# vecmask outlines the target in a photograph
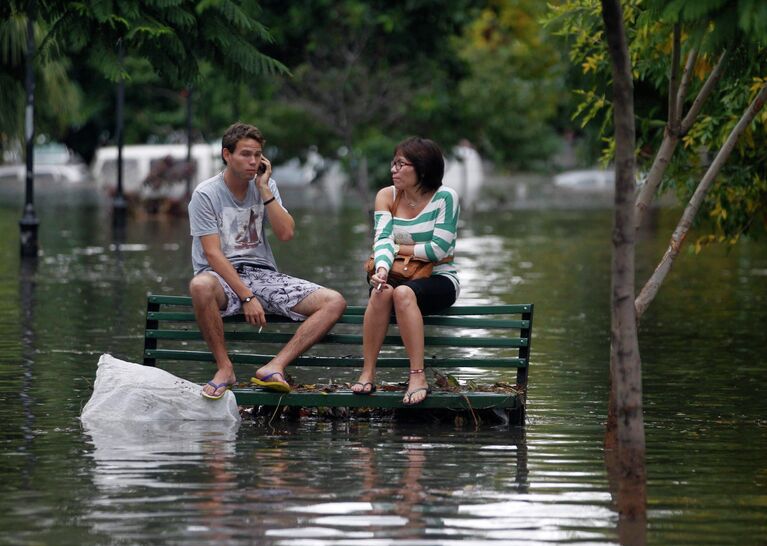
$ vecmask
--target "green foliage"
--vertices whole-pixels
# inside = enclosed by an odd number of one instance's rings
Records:
[[[554,121],[561,103],[564,68],[558,50],[554,48],[538,21],[545,6],[539,2],[520,0],[495,0],[488,3],[466,28],[463,34],[456,42],[456,51],[469,68],[469,75],[459,84],[459,93],[469,132],[466,136],[476,141],[483,152],[501,164],[518,168],[529,168],[545,162],[556,150],[558,143]]]
[[[299,4],[274,1],[264,1],[264,21],[277,40],[267,51],[290,66],[294,79],[281,79],[281,89],[276,98],[300,108],[335,135],[351,151],[350,162],[381,147],[388,148],[405,136],[418,133],[436,139],[448,152],[459,140],[466,139],[478,146],[482,153],[509,168],[541,167],[556,148],[562,108],[571,99],[561,91],[565,63],[537,21],[546,5],[534,0],[451,1],[447,2],[412,1],[404,3],[318,0]],[[389,174],[379,177],[371,170],[371,179],[384,183]],[[367,158],[372,170],[376,159]]]
[[[275,42],[265,50],[291,68],[292,77],[275,78],[271,87],[257,98],[270,104],[258,118],[258,125],[279,127],[280,143],[292,147],[306,139],[306,126],[311,127],[320,140],[314,143],[326,155],[338,155],[352,173],[366,161],[373,184],[385,183],[389,178],[388,172],[379,173],[379,165],[388,165],[394,143],[411,134],[423,134],[435,139],[448,149],[463,136],[454,129],[465,125],[457,122],[457,78],[463,67],[449,43],[450,37],[460,30],[471,2],[467,0],[450,0],[437,8],[432,1],[414,1],[403,3],[351,0],[317,0],[300,4],[266,0],[262,19],[275,37]],[[289,113],[289,117],[303,116],[301,123],[289,125],[276,123],[276,115],[284,116]]]
[[[0,23],[0,115],[0,151],[23,141],[24,119],[26,96],[24,85],[26,69],[25,58],[27,47],[27,16],[12,2],[2,7]],[[63,132],[67,126],[82,121],[79,109],[83,99],[79,88],[67,75],[72,65],[66,57],[61,56],[54,44],[50,43],[36,51],[35,77],[37,102],[36,115],[38,122],[52,132]],[[32,25],[36,43],[41,43],[48,28],[43,20]]]
[[[707,168],[767,76],[767,33],[761,19],[764,6],[752,1],[694,0],[628,0],[623,2],[625,23],[634,76],[638,166],[641,171],[648,169],[663,138],[668,114],[668,91],[671,61],[673,24],[680,21],[682,50],[681,69],[690,50],[696,48],[699,52],[683,107],[685,113],[699,92],[724,48],[728,46],[730,53],[723,77],[673,156],[661,188],[673,191],[683,203],[688,200]],[[767,195],[762,184],[767,172],[766,138],[767,120],[763,111],[740,141],[707,197],[703,217],[708,219],[712,234],[702,237],[702,241],[734,241],[760,224],[767,225]],[[547,18],[547,27],[569,41],[571,61],[580,65],[588,86],[575,91],[582,101],[573,115],[584,125],[596,125],[603,139],[603,160],[608,163],[613,156],[610,92],[611,71],[602,34],[603,25],[598,0],[569,0],[553,6]]]
[[[126,142],[144,142],[148,137],[168,135],[184,125],[184,98],[179,91],[192,83],[203,87],[203,69],[214,65],[221,78],[217,84],[227,89],[262,75],[288,74],[285,65],[264,54],[259,47],[272,41],[270,33],[255,17],[261,10],[254,0],[91,0],[85,1],[39,0],[36,17],[38,61],[37,131],[65,140],[78,149],[87,130],[86,147],[92,148],[101,135],[111,133],[114,126],[114,83],[124,77],[127,84],[126,98],[130,119],[126,127]],[[20,135],[23,116],[23,76],[26,45],[26,2],[13,0],[0,6],[0,59],[0,82],[13,84],[2,86],[3,109],[0,113],[0,131],[5,142]],[[80,83],[89,97],[86,104],[82,100]],[[120,63],[120,45],[125,59]]]
[[[174,140],[185,125],[185,87],[192,86],[195,138],[213,140],[236,118],[260,125],[278,155],[299,155],[312,145],[326,156],[345,150],[344,160],[352,170],[367,156],[372,184],[388,183],[387,166],[393,145],[406,136],[420,134],[434,138],[448,152],[456,142],[468,138],[485,155],[510,168],[546,167],[546,157],[555,149],[557,134],[566,130],[570,98],[562,90],[566,68],[562,53],[538,20],[546,6],[536,0],[411,0],[393,3],[385,0],[315,0],[299,3],[276,0],[38,0],[41,52],[62,64],[50,72],[51,82],[38,84],[41,90],[60,95],[56,100],[38,99],[38,129],[88,155],[97,144],[109,141],[114,128],[114,81],[126,80],[126,143]],[[16,60],[14,66],[0,72],[0,82],[14,80],[16,92],[23,81],[23,40],[8,41],[5,29],[25,25],[25,1],[15,0],[1,6],[0,52]],[[7,108],[0,112],[0,132],[20,127],[24,99],[1,86],[0,96]],[[123,45],[124,59],[120,63],[119,44]]]
[[[123,0],[117,3],[102,0],[88,3],[55,2],[60,8],[55,16],[52,36],[76,51],[86,47],[95,53],[89,60],[108,78],[114,80],[124,75],[115,59],[117,44],[123,41],[126,54],[147,59],[162,78],[172,85],[181,86],[198,79],[201,60],[206,59],[216,63],[234,79],[265,73],[286,73],[285,66],[260,52],[257,45],[269,42],[270,36],[266,29],[248,13],[256,12],[252,4],[250,12],[232,0],[211,0],[198,2],[194,0],[169,1],[165,0]]]

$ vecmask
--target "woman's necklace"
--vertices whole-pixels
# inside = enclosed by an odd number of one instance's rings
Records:
[[[408,207],[412,208],[416,208],[421,204],[417,201],[415,201],[411,200],[405,193],[405,199],[406,197]]]

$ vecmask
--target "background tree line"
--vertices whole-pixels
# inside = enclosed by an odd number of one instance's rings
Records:
[[[112,142],[114,130],[115,81],[126,78],[126,143],[162,142],[182,139],[185,125],[185,89],[193,88],[195,133],[198,140],[214,140],[233,119],[249,120],[260,126],[281,156],[291,157],[315,145],[324,156],[342,157],[353,174],[366,165],[371,180],[382,182],[393,144],[408,134],[428,134],[448,148],[465,138],[501,167],[517,169],[546,168],[558,145],[558,135],[569,127],[570,95],[565,91],[568,67],[564,48],[553,41],[539,21],[546,5],[532,0],[468,0],[392,2],[351,0],[302,2],[207,0],[143,0],[76,2],[37,0],[35,8],[38,95],[36,119],[39,133],[64,142],[88,160],[97,146]],[[30,2],[13,0],[0,8],[0,86],[4,107],[0,119],[1,146],[7,148],[22,133],[25,24]],[[119,63],[118,45],[123,40],[125,60]]]
[[[27,14],[34,13],[37,53],[36,132],[64,142],[89,161],[98,145],[114,143],[116,80],[126,78],[126,144],[184,140],[187,90],[193,89],[193,129],[196,140],[214,141],[234,118],[252,121],[264,130],[277,162],[315,147],[325,156],[340,159],[361,187],[386,184],[388,159],[394,143],[409,134],[428,134],[448,149],[465,138],[501,169],[549,170],[564,136],[579,135],[581,164],[612,160],[611,102],[606,92],[610,77],[598,2],[567,0],[545,3],[534,0],[412,0],[397,2],[355,0],[288,2],[269,0],[95,0],[88,2],[57,0],[10,0],[0,6],[0,147],[7,149],[23,139],[24,94],[23,83]],[[682,110],[669,110],[668,79],[677,60],[677,96],[695,109],[670,136],[676,152],[663,155],[646,188],[672,191],[684,201],[767,76],[764,36],[767,23],[767,4],[750,0],[706,0],[702,2],[626,0],[624,4],[633,63],[639,177],[651,172],[655,153],[667,139],[667,120]],[[712,229],[695,243],[730,242],[764,224],[767,189],[764,111],[746,129],[701,207]],[[712,78],[717,82],[699,105],[694,100]],[[119,62],[119,44],[123,45],[124,61]],[[681,25],[675,39],[674,24]]]

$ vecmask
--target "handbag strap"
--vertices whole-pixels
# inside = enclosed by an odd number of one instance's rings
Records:
[[[403,259],[405,266],[411,261],[430,262],[435,266],[436,266],[451,262],[455,257],[452,255],[448,256],[436,262],[431,262],[431,260],[421,258],[410,255],[406,255],[395,255],[395,259],[398,257]]]
[[[395,216],[396,211],[404,193],[405,192],[397,192],[396,188],[394,189],[395,193],[395,197],[392,203],[389,208],[392,218]]]

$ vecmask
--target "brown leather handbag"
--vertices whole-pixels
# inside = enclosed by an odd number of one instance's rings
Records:
[[[388,274],[388,279],[399,283],[431,276],[435,263],[431,261],[411,256],[396,255]],[[365,265],[368,281],[375,272],[375,258],[372,254],[368,259]],[[442,260],[439,263],[446,261]]]

